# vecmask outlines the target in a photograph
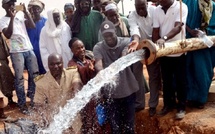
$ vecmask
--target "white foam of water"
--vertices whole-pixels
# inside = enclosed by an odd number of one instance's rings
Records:
[[[92,79],[77,93],[73,99],[68,100],[67,104],[59,111],[59,113],[54,116],[54,120],[49,126],[47,129],[39,131],[38,133],[43,134],[62,134],[63,130],[66,130],[71,124],[77,114],[90,100],[93,96],[95,94],[105,85],[103,84],[112,84],[114,85],[115,76],[121,71],[132,64],[143,59],[145,54],[145,50],[142,49],[122,57],[113,63],[108,67],[101,71]]]

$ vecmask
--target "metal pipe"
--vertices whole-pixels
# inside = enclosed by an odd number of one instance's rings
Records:
[[[166,42],[164,47],[162,48],[161,48],[156,44],[152,42],[153,41],[147,39],[143,40],[139,43],[138,49],[148,49],[149,51],[149,57],[146,59],[142,61],[142,63],[147,64],[151,64],[156,58],[173,54],[184,53],[189,51],[193,51],[201,49],[208,48],[203,42],[202,39],[198,38],[189,38],[191,39],[187,39],[183,42],[180,40],[179,40],[172,42]],[[215,43],[215,36],[208,36],[211,40]],[[212,45],[215,46],[215,44]]]

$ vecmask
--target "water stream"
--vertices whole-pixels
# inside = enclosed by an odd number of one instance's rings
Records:
[[[43,130],[41,130],[37,133],[44,134],[62,134],[62,132],[71,126],[71,123],[74,119],[77,114],[90,100],[93,96],[97,94],[100,89],[106,84],[113,84],[111,85],[118,84],[115,81],[117,74],[124,69],[132,64],[137,62],[145,58],[145,51],[146,50],[142,49],[122,57],[113,63],[108,67],[101,71],[92,79],[77,93],[73,99],[68,100],[67,104],[62,108],[61,107],[59,113],[54,116],[54,122],[50,123],[49,127]]]

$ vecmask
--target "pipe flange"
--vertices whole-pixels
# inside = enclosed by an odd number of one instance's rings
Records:
[[[152,63],[154,60],[155,62],[157,49],[155,45],[151,40],[145,39],[141,41],[140,40],[139,45],[137,49],[147,49],[149,51],[149,55],[148,58],[142,60],[141,62],[144,64],[148,65]]]

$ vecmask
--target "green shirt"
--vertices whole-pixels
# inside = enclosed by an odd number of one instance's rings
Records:
[[[85,47],[87,50],[91,50],[92,51],[94,46],[98,41],[98,32],[100,28],[101,22],[102,24],[103,19],[102,15],[98,12],[93,10],[91,10],[89,15],[87,16],[82,16],[81,19],[80,32],[74,35],[74,37],[76,37],[80,39],[84,43]]]

